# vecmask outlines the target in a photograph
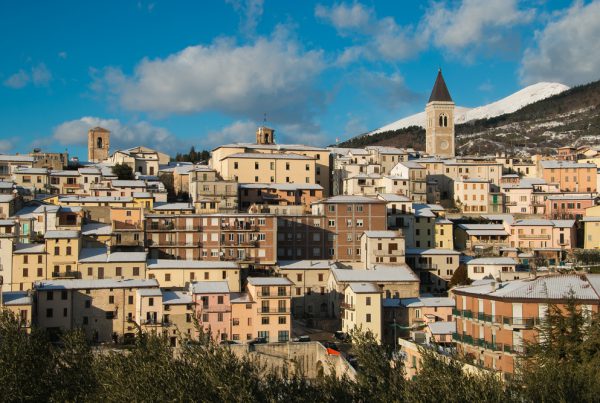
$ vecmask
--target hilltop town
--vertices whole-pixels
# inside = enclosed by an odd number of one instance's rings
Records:
[[[512,376],[525,343],[534,340],[549,303],[563,305],[569,295],[592,312],[599,312],[600,301],[600,197],[600,148],[592,146],[562,147],[549,154],[517,159],[498,149],[493,155],[456,156],[454,103],[440,70],[425,108],[425,151],[385,146],[347,148],[278,143],[274,128],[258,126],[255,143],[222,144],[211,151],[209,160],[201,163],[174,162],[169,155],[142,145],[127,149],[111,150],[111,132],[98,126],[89,130],[87,161],[71,161],[66,153],[33,152],[28,154],[0,155],[0,307],[18,315],[24,332],[39,327],[54,336],[81,327],[91,343],[112,346],[130,343],[141,331],[163,334],[175,348],[187,338],[197,338],[200,328],[242,354],[260,344],[264,353],[279,354],[281,344],[295,346],[308,341],[319,342],[320,353],[340,358],[339,366],[352,372],[348,335],[358,330],[372,334],[378,342],[402,351],[407,363],[418,363],[421,346],[439,346],[442,352],[457,352],[467,363]],[[416,374],[417,364],[407,366],[407,377]]]

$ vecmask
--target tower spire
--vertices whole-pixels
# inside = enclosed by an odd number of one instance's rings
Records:
[[[438,74],[434,85],[428,102],[433,102],[437,101],[446,102],[453,102],[449,92],[442,74],[441,67],[438,70]]]

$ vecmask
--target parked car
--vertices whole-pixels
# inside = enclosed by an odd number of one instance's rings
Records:
[[[220,343],[220,345],[232,345],[239,344],[236,341],[230,340],[222,340]]]
[[[266,338],[262,337],[256,337],[248,343],[249,345],[262,344],[266,344],[267,342]]]
[[[310,342],[311,340],[310,336],[306,335],[302,336],[300,336],[296,338],[293,339],[294,342]]]
[[[345,342],[350,340],[350,336],[346,333],[342,331],[336,331],[334,334],[334,338],[341,341]]]
[[[340,351],[339,348],[336,343],[327,341],[323,341],[325,342],[322,342],[322,345],[327,348],[337,351]]]

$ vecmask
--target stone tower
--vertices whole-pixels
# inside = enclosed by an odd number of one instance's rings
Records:
[[[428,102],[425,109],[426,115],[426,151],[428,155],[444,158],[453,158],[455,155],[455,144],[454,113],[455,105],[451,97],[443,77],[440,68]]]
[[[264,145],[268,145],[275,144],[274,137],[274,129],[269,128],[265,126],[259,126],[256,132],[256,143],[259,144]]]
[[[88,161],[96,163],[105,161],[109,157],[110,139],[110,131],[100,127],[96,127],[88,130]]]

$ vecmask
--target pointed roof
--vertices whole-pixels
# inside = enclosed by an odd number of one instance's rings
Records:
[[[445,102],[453,102],[441,72],[439,68],[437,77],[432,91],[428,102],[440,101]]]

